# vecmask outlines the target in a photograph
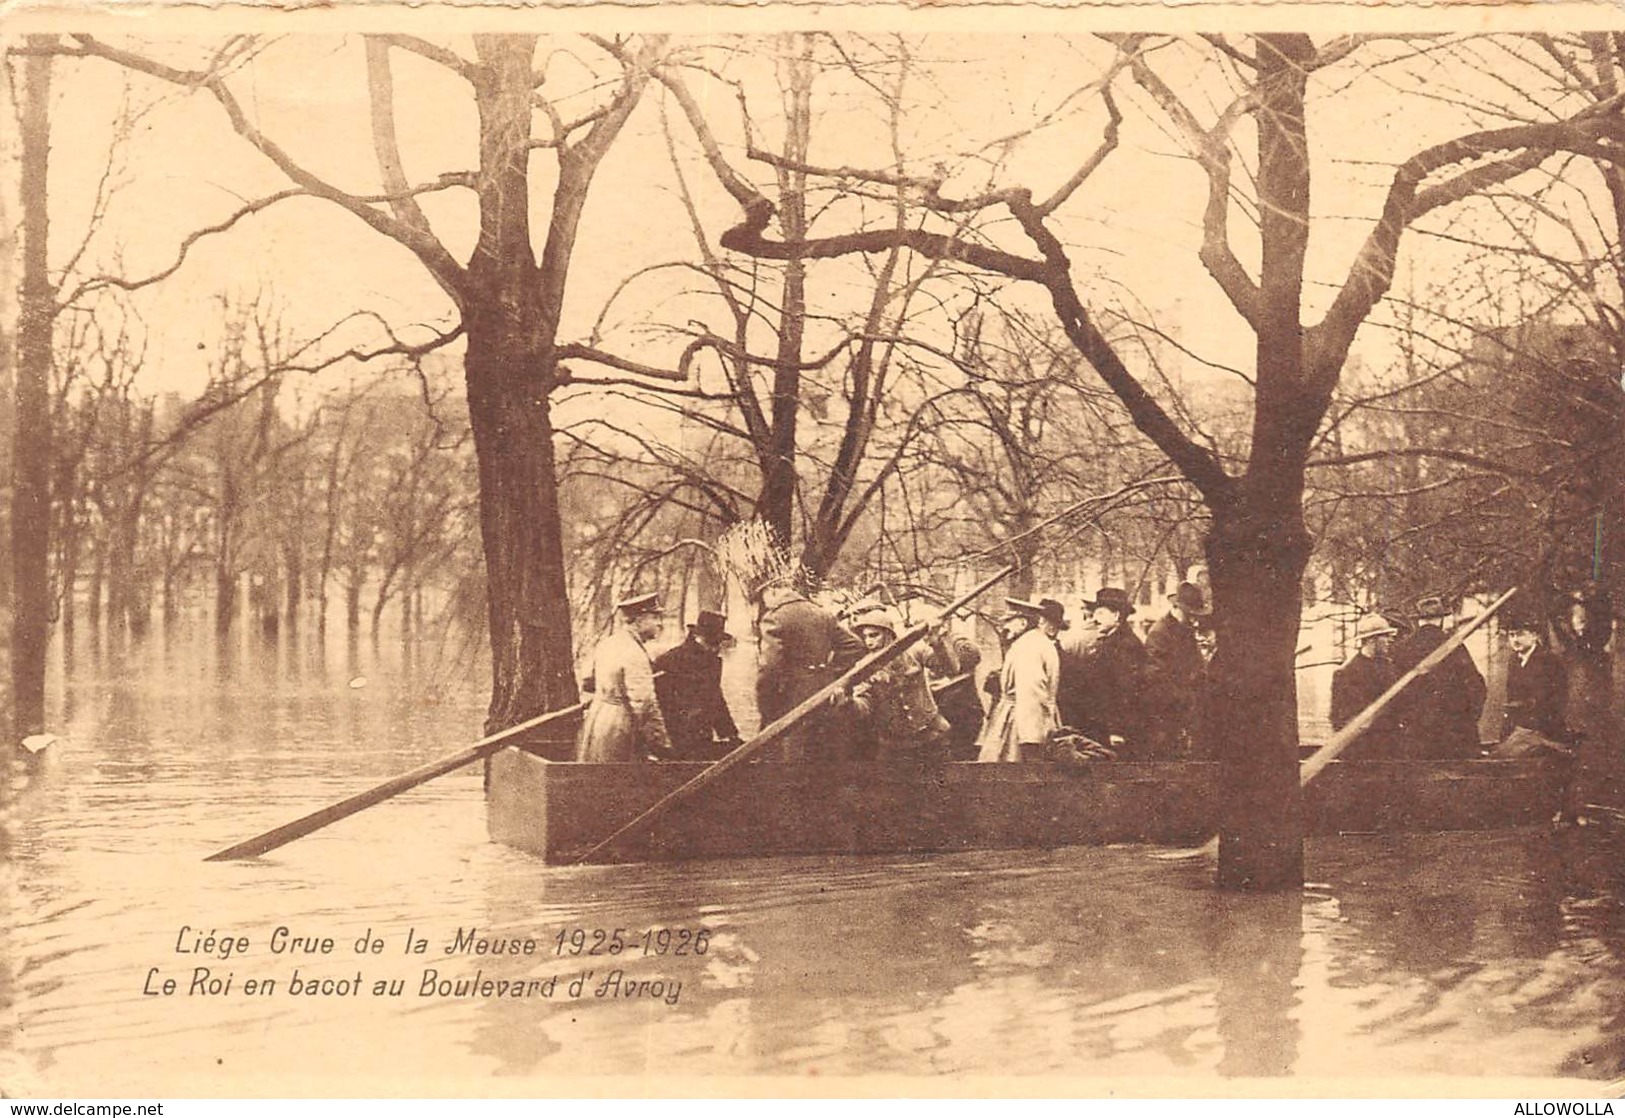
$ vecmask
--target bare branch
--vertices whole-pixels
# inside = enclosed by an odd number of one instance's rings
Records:
[[[472,84],[476,77],[476,66],[449,49],[414,36],[398,34],[368,36],[368,40],[378,40],[392,47],[410,52],[432,61],[457,74]]]
[[[104,60],[184,88],[202,88],[208,90],[224,110],[234,130],[278,167],[289,179],[311,195],[341,206],[377,231],[404,245],[418,256],[436,280],[461,310],[463,271],[438,242],[391,215],[381,211],[361,197],[335,187],[296,162],[282,147],[262,133],[248,118],[220,72],[213,70],[183,70],[105,43],[90,35],[72,35],[76,47],[62,49],[60,53]]]

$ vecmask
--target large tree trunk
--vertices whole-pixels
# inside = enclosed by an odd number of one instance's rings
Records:
[[[486,730],[491,733],[541,712],[573,704],[577,698],[570,637],[570,621],[556,479],[550,406],[535,379],[536,357],[513,335],[490,337],[477,315],[470,330],[466,370],[471,421],[480,474],[482,539],[486,558],[488,615],[492,649],[493,689]]]
[[[806,304],[805,294],[806,264],[794,257],[784,263],[771,406],[771,432],[757,511],[758,518],[771,529],[781,547],[788,549],[792,544],[797,480],[796,466]],[[804,164],[809,156],[811,69],[805,37],[796,37],[796,54],[789,62],[790,72],[784,153],[791,166]],[[779,186],[782,202],[778,214],[785,241],[804,240],[807,232],[806,175],[798,170],[779,170]]]
[[[1301,582],[1311,548],[1300,504],[1242,498],[1235,506],[1215,506],[1206,549],[1216,610],[1217,648],[1212,669],[1219,745],[1222,814],[1218,878],[1220,887],[1263,890],[1297,888],[1302,882],[1302,814],[1299,784],[1295,656],[1301,616]]]
[[[54,294],[48,275],[47,167],[49,161],[51,60],[46,52],[54,36],[30,36],[30,45],[39,52],[24,60],[21,105],[21,177],[23,264],[16,389],[16,460],[11,535],[14,604],[11,658],[15,730],[21,737],[44,731],[46,659],[50,625],[48,562],[50,543],[50,374]]]
[[[1306,35],[1279,35],[1258,38],[1259,83],[1266,99],[1257,113],[1261,249],[1257,320],[1255,417],[1248,471],[1230,496],[1212,502],[1213,520],[1207,547],[1218,618],[1218,682],[1223,814],[1218,877],[1220,887],[1264,890],[1302,886],[1302,811],[1298,777],[1295,654],[1301,616],[1301,585],[1311,548],[1302,509],[1306,455],[1326,405],[1307,385],[1300,299],[1308,235],[1309,177],[1304,108],[1306,69],[1315,49]]]

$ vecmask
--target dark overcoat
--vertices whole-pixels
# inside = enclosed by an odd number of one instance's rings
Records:
[[[1146,648],[1125,621],[1110,633],[1100,637],[1086,650],[1081,665],[1076,727],[1092,740],[1105,744],[1115,735],[1125,740],[1118,754],[1125,760],[1142,759],[1147,752],[1144,730],[1144,688],[1146,665]]]
[[[1399,727],[1401,752],[1409,759],[1464,759],[1478,756],[1480,749],[1478,722],[1488,690],[1483,677],[1466,648],[1458,646],[1442,663],[1408,685],[1395,702],[1395,719]],[[1391,654],[1395,673],[1402,676],[1448,639],[1440,626],[1420,624],[1412,633],[1395,642]]]
[[[756,686],[758,707],[764,727],[840,676],[866,653],[861,639],[841,625],[832,614],[792,589],[771,586],[764,593],[758,623],[758,672]],[[844,757],[851,734],[850,720],[823,713],[810,716],[783,737],[777,747],[768,749],[769,756],[785,761],[834,760]]]
[[[1391,660],[1386,657],[1376,658],[1357,653],[1332,674],[1330,721],[1334,730],[1340,730],[1388,689],[1398,677]],[[1350,756],[1369,760],[1398,758],[1400,748],[1398,724],[1391,705],[1381,713],[1373,724],[1361,736]]]
[[[1144,727],[1148,754],[1152,760],[1190,758],[1193,754],[1196,713],[1201,702],[1206,672],[1206,666],[1192,625],[1171,613],[1156,621],[1145,640],[1146,670],[1144,685],[1145,705]]]
[[[1507,664],[1507,691],[1503,722],[1503,737],[1520,727],[1533,730],[1554,741],[1565,742],[1569,737],[1566,722],[1567,678],[1565,669],[1558,657],[1543,646],[1536,646],[1526,662],[1521,661],[1515,651],[1509,653]]]
[[[671,745],[670,756],[673,760],[704,761],[717,759],[724,751],[717,743],[734,741],[740,736],[721,688],[722,661],[718,653],[702,644],[691,634],[686,640],[654,658],[655,684]]]

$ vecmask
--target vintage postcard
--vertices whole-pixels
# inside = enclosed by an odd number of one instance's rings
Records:
[[[160,3],[5,10],[0,232],[6,698],[0,1092],[12,1098],[676,1095],[1478,1096],[1604,1099],[1625,1079],[1625,789],[1614,681],[1625,523],[1625,27],[1605,8],[1055,5],[189,7]]]

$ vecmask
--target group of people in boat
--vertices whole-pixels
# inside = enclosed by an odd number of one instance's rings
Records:
[[[1124,590],[1107,586],[1085,604],[1089,619],[1073,631],[1060,600],[1010,598],[998,625],[1003,661],[987,678],[988,709],[975,685],[983,649],[966,637],[950,638],[942,622],[868,678],[800,716],[763,754],[763,759],[791,762],[877,759],[924,763],[958,760],[1083,762],[1099,758],[1192,759],[1207,755],[1203,726],[1207,664],[1213,648],[1203,591],[1184,582],[1169,597],[1169,611],[1140,636],[1131,620],[1136,608]],[[740,745],[740,734],[721,687],[721,654],[733,641],[723,614],[702,610],[679,645],[652,657],[647,648],[663,627],[663,612],[656,594],[644,594],[616,603],[617,627],[595,649],[588,684],[595,694],[577,740],[578,761],[714,760]],[[818,603],[792,585],[773,583],[756,593],[758,646],[756,700],[763,727],[790,714],[869,654],[888,647],[907,627],[897,607],[870,599],[839,610]]]
[[[1458,644],[1442,662],[1412,682],[1378,713],[1359,738],[1360,756],[1366,759],[1407,760],[1470,759],[1483,753],[1479,723],[1488,691],[1485,679],[1465,647]],[[1444,595],[1428,594],[1415,601],[1405,632],[1386,616],[1371,612],[1356,622],[1354,653],[1333,675],[1330,718],[1334,730],[1340,730],[1446,642],[1458,610]],[[1506,693],[1500,737],[1506,738],[1523,728],[1559,744],[1568,740],[1565,712],[1567,690],[1566,673],[1560,658],[1543,644],[1542,627],[1533,611],[1513,607],[1499,618],[1511,651],[1507,661]]]

